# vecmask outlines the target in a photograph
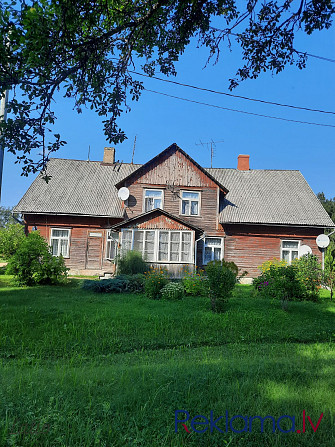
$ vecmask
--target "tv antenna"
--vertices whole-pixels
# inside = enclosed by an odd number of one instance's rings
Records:
[[[224,142],[224,140],[215,141],[214,142],[212,138],[211,141],[207,142],[202,142],[200,139],[200,143],[194,143],[198,146],[202,145],[201,146],[209,148],[210,146],[211,158],[211,169],[213,166],[213,159],[215,155],[215,153],[214,151],[216,147],[216,144]]]
[[[132,157],[131,164],[133,164],[135,151],[136,143],[137,136],[135,136],[134,141],[133,148]]]
[[[90,161],[90,144],[88,147],[88,156],[87,161]]]

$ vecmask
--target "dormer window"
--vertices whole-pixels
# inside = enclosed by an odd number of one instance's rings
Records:
[[[161,190],[151,189],[147,189],[145,190],[144,201],[144,212],[147,212],[157,208],[163,209],[163,191]]]
[[[200,192],[182,191],[181,194],[181,213],[182,215],[191,216],[199,216],[200,214]]]

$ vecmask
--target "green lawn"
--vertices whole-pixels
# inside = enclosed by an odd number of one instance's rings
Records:
[[[72,280],[69,286],[23,288],[13,287],[11,278],[0,275],[0,446],[60,446],[64,447],[97,446],[283,446],[335,446],[335,304],[329,301],[328,292],[323,292],[322,303],[291,303],[285,313],[279,303],[255,297],[251,286],[238,286],[223,315],[215,315],[210,311],[208,300],[202,297],[188,298],[180,302],[151,301],[141,295],[98,295],[77,288],[80,281]],[[200,414],[209,418],[211,409],[216,419],[228,410],[229,415],[260,416],[272,415],[276,419],[283,415],[296,416],[296,430],[302,428],[302,411],[306,410],[315,426],[322,411],[324,416],[315,434],[307,418],[305,434],[273,432],[271,423],[266,421],[261,434],[259,421],[254,422],[253,432],[226,432],[186,433],[180,423],[178,433],[174,432],[174,414],[177,409],[189,411],[190,418]],[[242,420],[235,420],[233,428],[243,429]],[[291,425],[284,420],[281,427],[289,429]],[[224,422],[218,425],[225,431]]]

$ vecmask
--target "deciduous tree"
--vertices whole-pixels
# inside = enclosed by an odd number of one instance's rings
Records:
[[[50,153],[54,152],[65,143],[54,129],[56,117],[52,107],[55,94],[60,90],[66,98],[71,98],[78,113],[85,107],[91,108],[104,118],[104,132],[109,142],[120,143],[126,138],[124,131],[118,127],[118,118],[125,110],[129,110],[129,100],[139,99],[143,85],[133,76],[132,69],[136,66],[149,76],[159,71],[165,75],[175,75],[175,64],[193,38],[198,39],[198,44],[207,47],[209,60],[216,61],[223,46],[230,45],[232,39],[236,39],[242,49],[243,61],[239,70],[230,80],[230,89],[246,78],[257,78],[261,72],[268,70],[278,74],[288,64],[296,64],[300,69],[306,65],[306,56],[295,49],[294,39],[297,30],[308,34],[330,27],[334,6],[331,0],[280,0],[239,2],[235,0],[68,0],[9,0],[0,2],[0,38],[4,45],[0,45],[0,93],[11,89],[11,98],[8,104],[9,122],[1,124],[2,142],[23,164],[23,175],[43,169]],[[39,151],[43,154],[40,160],[35,160]]]

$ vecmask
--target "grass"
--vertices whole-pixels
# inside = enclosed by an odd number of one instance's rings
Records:
[[[0,446],[7,446],[205,446],[335,446],[334,416],[335,412],[335,304],[329,301],[328,292],[323,291],[322,303],[291,303],[287,313],[282,310],[279,303],[253,297],[251,286],[239,286],[227,306],[227,312],[219,316],[210,312],[208,300],[202,297],[188,298],[180,302],[151,301],[140,295],[97,295],[77,288],[80,281],[72,279],[68,287],[15,288],[11,278],[1,276],[0,303],[0,415]],[[212,409],[217,418],[229,410],[229,415],[296,416],[296,429],[301,428],[302,410],[305,410],[315,424],[323,411],[324,415],[316,434],[308,423],[305,434],[272,432],[270,425],[261,434],[259,425],[250,433],[187,433],[182,427],[174,433],[174,412],[178,409],[187,410],[192,417],[200,413],[208,418]],[[234,428],[241,428],[241,421],[235,421]]]

